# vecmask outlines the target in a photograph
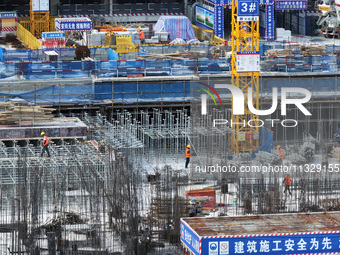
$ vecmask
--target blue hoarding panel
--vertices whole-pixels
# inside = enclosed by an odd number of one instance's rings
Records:
[[[213,255],[240,254],[246,254],[244,255],[255,254],[261,255],[270,254],[278,254],[282,255],[287,254],[314,254],[338,252],[340,243],[340,233],[324,233],[320,234],[307,234],[299,235],[293,234],[277,236],[260,236],[250,237],[216,238],[201,238],[201,248],[202,246],[201,254]]]
[[[289,1],[281,0],[276,0],[275,3],[275,9],[280,10],[303,10],[307,9],[307,1],[305,0],[287,0]]]
[[[198,236],[194,233],[188,225],[181,219],[181,240],[184,245],[191,250],[191,252],[195,254],[196,255],[200,255],[200,240]]]
[[[215,6],[215,13],[214,18],[215,16],[215,22],[214,29],[215,35],[221,38],[224,38],[224,17],[223,6]]]
[[[272,4],[268,4],[266,7],[266,25],[265,36],[267,41],[273,41],[274,39],[275,24],[274,17],[274,7]]]

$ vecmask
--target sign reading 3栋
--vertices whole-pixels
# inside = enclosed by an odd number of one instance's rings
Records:
[[[237,19],[239,21],[258,21],[259,19],[259,1],[257,0],[239,0],[238,3],[237,10],[238,8]]]

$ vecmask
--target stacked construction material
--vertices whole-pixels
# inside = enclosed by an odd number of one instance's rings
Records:
[[[285,48],[287,49],[270,49],[266,50],[265,55],[266,56],[292,56],[293,54],[293,53],[292,49],[291,49]]]
[[[53,117],[52,113],[55,109],[49,108],[45,108],[41,106],[36,106],[24,100],[20,99],[13,99],[7,102],[0,102],[0,124],[32,124],[36,122],[50,122],[54,116]]]
[[[306,56],[315,55],[324,55],[326,54],[325,50],[325,46],[323,45],[319,45],[317,46],[300,46],[300,50],[302,55]]]
[[[142,55],[138,56],[138,59],[148,60],[157,59],[173,59],[192,58],[203,58],[207,56],[206,52],[202,51],[195,51],[188,52],[190,51],[186,51],[184,52],[168,53],[160,54],[150,53],[147,55]]]

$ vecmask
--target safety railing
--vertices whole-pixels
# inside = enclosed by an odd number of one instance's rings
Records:
[[[19,23],[17,23],[17,37],[23,42],[31,49],[37,49],[42,48],[42,45],[37,38],[33,35]]]
[[[339,69],[339,56],[335,55],[323,55],[315,56],[317,55],[310,56],[297,55],[293,56],[285,56],[263,57],[261,59],[261,71],[264,72],[337,72]]]
[[[224,58],[202,58],[198,59],[192,59],[152,60],[115,60],[93,61],[63,61],[53,62],[49,61],[41,62],[4,62],[5,70],[15,70],[15,72],[7,74],[5,73],[0,73],[0,79],[9,77],[17,74],[21,75],[26,79],[42,79],[65,78],[86,77],[90,77],[94,75],[101,78],[127,76],[133,77],[148,76],[167,76],[194,75],[200,73],[220,73],[229,71],[230,69],[228,60]]]

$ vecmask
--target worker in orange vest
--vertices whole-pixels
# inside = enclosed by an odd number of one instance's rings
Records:
[[[190,145],[187,145],[186,152],[186,159],[185,168],[188,168],[188,165],[190,161],[191,156],[190,149]]]
[[[278,154],[281,159],[284,159],[285,157],[285,153],[283,149],[280,145],[277,146],[278,152]]]
[[[290,195],[292,195],[290,189],[291,179],[289,175],[290,174],[286,174],[285,179],[284,177],[283,183],[285,184],[285,188],[284,193],[286,193],[288,191]]]
[[[144,32],[143,32],[141,27],[139,26],[137,30],[138,35],[139,33],[139,38],[141,42],[141,44],[145,44],[145,37]]]
[[[124,32],[126,32],[127,30],[124,26],[122,30]]]
[[[281,164],[285,165],[284,164],[284,162],[283,161],[285,157],[285,152],[281,146],[279,145],[277,146],[278,152],[278,154],[281,160]]]
[[[50,156],[51,158],[50,153],[48,147],[49,143],[49,139],[48,138],[43,131],[42,133],[41,131],[41,136],[43,136],[43,149],[41,154],[41,158],[46,150],[49,158]]]

